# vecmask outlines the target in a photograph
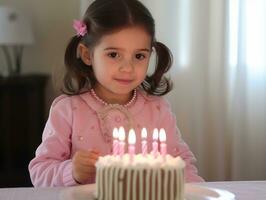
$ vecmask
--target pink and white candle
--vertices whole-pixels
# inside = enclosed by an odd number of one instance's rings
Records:
[[[123,127],[120,127],[118,133],[119,131],[119,137],[118,135],[119,143],[119,154],[121,158],[122,158],[125,152],[125,131]]]
[[[135,154],[135,150],[136,136],[135,131],[132,129],[130,129],[128,137],[128,143],[129,147],[128,145],[128,151],[131,164],[132,163],[134,159]]]
[[[145,128],[143,128],[141,132],[142,144],[142,155],[145,156],[147,155],[148,148],[147,145],[147,129]]]
[[[157,128],[155,128],[153,132],[153,141],[152,145],[153,149],[152,148],[152,153],[155,159],[157,157],[158,153],[158,141],[159,133]]]
[[[164,160],[166,159],[167,150],[166,139],[166,133],[164,129],[162,129],[164,128],[160,129],[159,133],[160,147],[160,152]]]
[[[119,132],[117,128],[114,128],[113,131],[113,155],[116,156],[119,154],[119,141],[118,143]]]

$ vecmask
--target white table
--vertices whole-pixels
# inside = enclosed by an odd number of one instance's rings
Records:
[[[96,185],[82,185],[84,186],[79,186],[64,188],[0,188],[0,200],[84,200],[88,200],[93,199],[93,192]],[[211,188],[215,188],[229,191],[235,195],[235,200],[266,200],[266,181],[235,181],[231,182],[210,182],[195,184],[192,186],[206,187]]]

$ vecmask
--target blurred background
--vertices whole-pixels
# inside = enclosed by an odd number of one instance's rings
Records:
[[[181,131],[184,139],[190,146],[196,157],[200,175],[208,181],[237,180],[266,180],[266,161],[265,157],[266,147],[266,48],[266,26],[264,21],[266,17],[266,1],[259,0],[141,0],[152,12],[156,22],[156,38],[168,45],[174,55],[174,63],[169,75],[174,82],[174,89],[167,97],[176,116],[177,124]],[[0,136],[0,187],[23,186],[31,186],[27,169],[27,165],[40,141],[43,127],[47,118],[51,102],[60,93],[55,86],[59,83],[62,72],[64,51],[68,41],[74,34],[72,27],[73,19],[80,19],[85,10],[92,0],[69,1],[0,0]],[[11,23],[17,22],[21,26],[17,32]],[[5,22],[4,18],[5,15],[9,16]]]

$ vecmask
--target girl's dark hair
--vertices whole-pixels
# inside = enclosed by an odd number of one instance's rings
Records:
[[[172,88],[172,84],[170,80],[163,76],[170,68],[172,64],[172,56],[170,50],[163,44],[155,40],[155,27],[154,20],[150,12],[142,3],[137,0],[95,0],[88,8],[84,16],[83,21],[87,27],[87,34],[82,37],[80,36],[73,36],[66,49],[65,56],[65,60],[66,72],[64,76],[64,84],[62,90],[64,94],[79,94],[93,87],[96,82],[96,79],[93,72],[92,67],[88,67],[81,59],[77,57],[77,48],[80,42],[82,43],[92,50],[104,35],[109,34],[122,28],[137,25],[143,27],[151,37],[152,41],[152,46],[156,53],[156,64],[154,72],[150,75],[147,75],[141,86],[148,94],[157,95],[159,96],[168,93]]]

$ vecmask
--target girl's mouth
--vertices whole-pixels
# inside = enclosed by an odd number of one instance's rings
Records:
[[[114,80],[121,84],[126,85],[128,85],[132,83],[133,81],[134,80],[126,79],[116,79]]]

